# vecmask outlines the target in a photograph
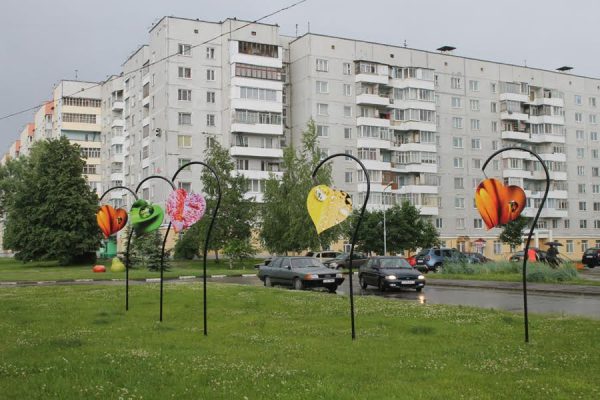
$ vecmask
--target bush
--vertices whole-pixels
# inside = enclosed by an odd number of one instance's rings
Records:
[[[491,274],[522,274],[522,262],[492,262],[490,263],[475,264],[457,263],[447,263],[443,265],[442,274],[448,274],[480,275]],[[537,263],[528,263],[527,268],[527,281],[532,282],[559,282],[570,281],[578,278],[578,274],[576,268],[570,263],[563,264],[556,269],[551,267],[547,264],[535,262]]]

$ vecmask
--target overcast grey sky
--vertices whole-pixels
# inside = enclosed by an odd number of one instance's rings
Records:
[[[308,0],[263,22],[279,24],[281,34],[294,35],[298,23],[298,34],[306,33],[308,21],[312,32],[400,45],[406,40],[409,47],[430,50],[446,44],[458,47],[454,54],[521,65],[553,70],[562,65],[573,65],[575,74],[600,77],[600,34],[598,26],[600,2],[592,0],[411,0],[356,1],[352,0]],[[53,85],[61,79],[73,79],[77,68],[79,79],[97,81],[120,71],[120,65],[137,46],[146,42],[148,29],[158,18],[168,15],[217,21],[230,17],[252,21],[297,0],[212,1],[198,0],[2,0],[0,6],[4,17],[0,27],[0,116],[31,107],[49,98]],[[0,152],[4,152],[17,137],[24,124],[33,119],[33,111],[0,121]]]

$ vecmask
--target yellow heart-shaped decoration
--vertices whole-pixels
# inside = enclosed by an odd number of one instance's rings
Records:
[[[345,192],[333,189],[325,185],[318,185],[311,189],[307,198],[307,208],[310,216],[317,230],[318,234],[344,221],[352,213],[352,201],[349,195]]]

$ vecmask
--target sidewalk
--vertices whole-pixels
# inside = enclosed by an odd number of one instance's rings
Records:
[[[498,290],[509,290],[522,291],[522,282],[516,282],[486,281],[464,280],[440,279],[430,279],[426,281],[428,286],[464,287],[469,288],[486,288]],[[600,296],[600,286],[573,285],[563,284],[531,283],[527,282],[527,288],[528,292],[546,293],[551,294],[586,295]]]

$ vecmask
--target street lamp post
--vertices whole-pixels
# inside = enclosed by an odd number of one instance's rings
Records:
[[[386,210],[385,205],[384,203],[383,214],[383,231],[384,251],[384,256],[387,255],[387,247],[386,228]],[[389,188],[393,183],[394,182],[389,182],[384,188],[382,191],[383,196],[384,196],[385,190]]]

